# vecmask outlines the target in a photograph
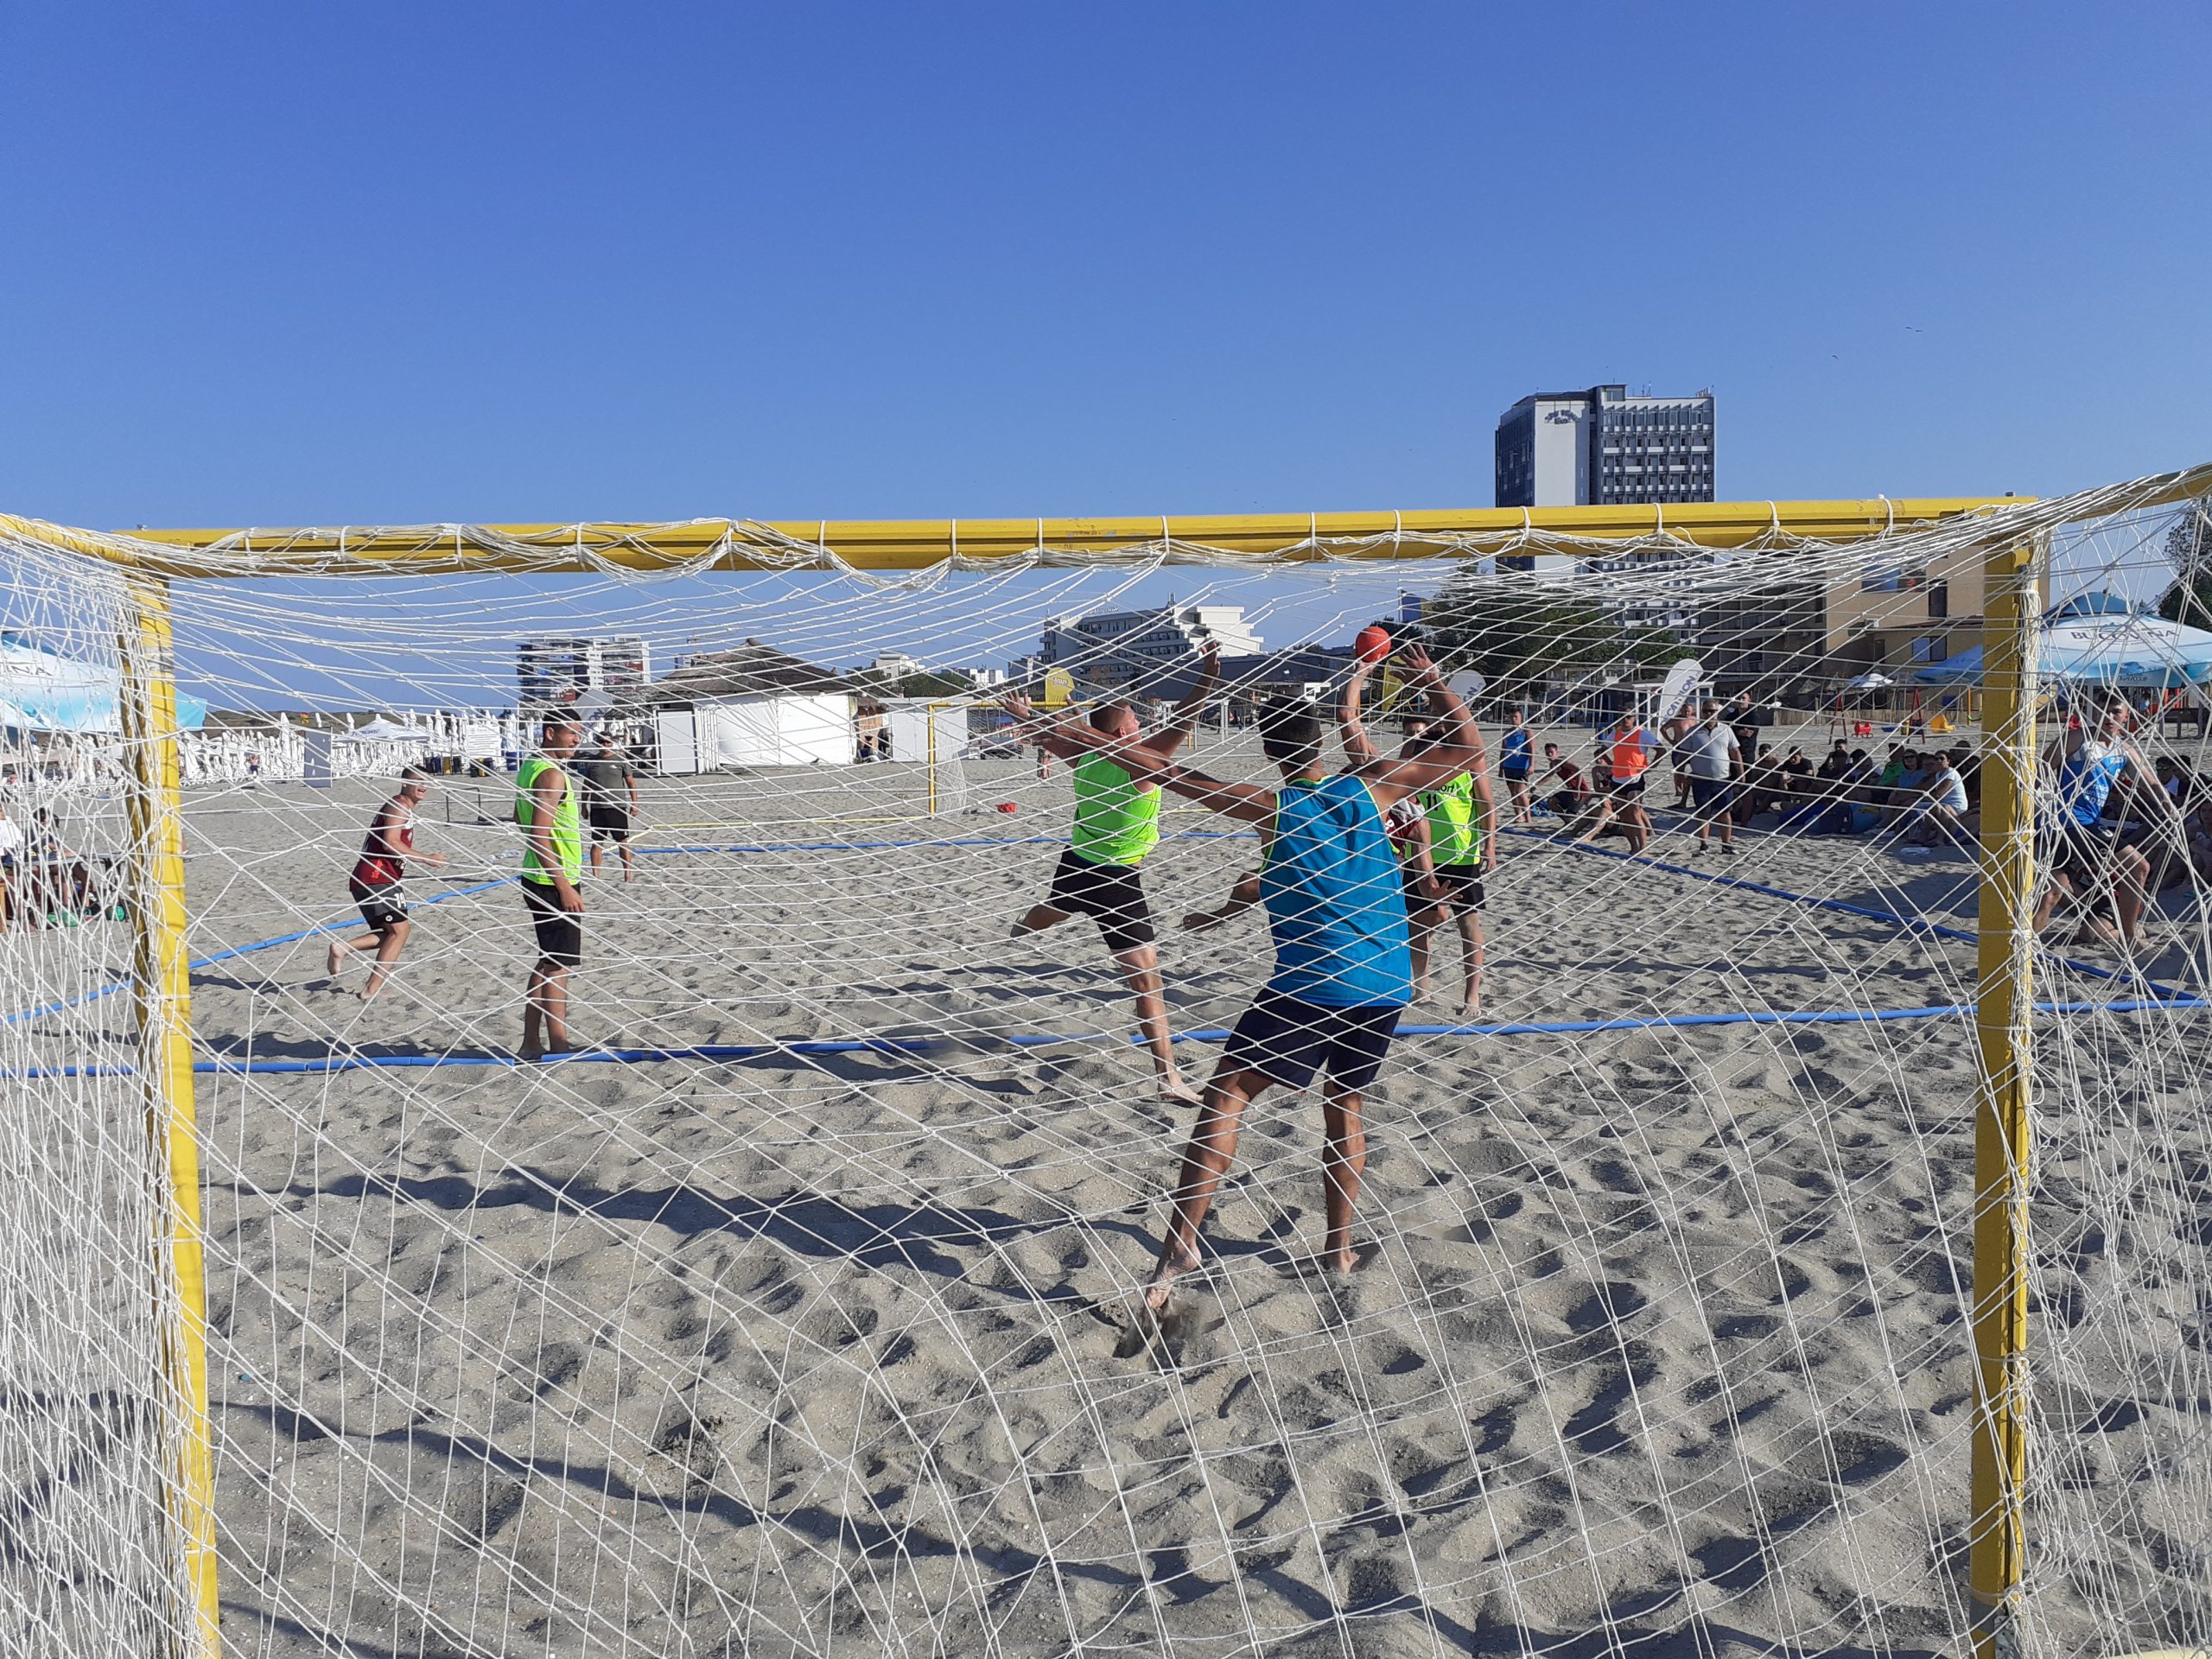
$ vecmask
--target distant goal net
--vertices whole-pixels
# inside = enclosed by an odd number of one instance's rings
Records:
[[[2207,1086],[2212,551],[2202,470],[2055,500],[1942,512],[1682,511],[1562,528],[1546,512],[1207,535],[1039,530],[1027,548],[950,528],[942,557],[757,525],[256,531],[194,549],[0,518],[0,1071],[13,1125],[0,1154],[0,1651],[272,1656],[1702,1654],[2137,1654],[2212,1640],[2212,1102]]]

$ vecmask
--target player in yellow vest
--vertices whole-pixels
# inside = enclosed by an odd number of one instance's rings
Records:
[[[1138,1026],[1153,1060],[1162,1098],[1194,1106],[1200,1098],[1176,1067],[1159,969],[1155,930],[1137,867],[1159,840],[1160,791],[1156,781],[1138,781],[1123,767],[1059,734],[1064,715],[1037,715],[1025,697],[1012,695],[1002,704],[1044,756],[1058,755],[1071,764],[1077,809],[1069,848],[1061,855],[1046,898],[1014,923],[1012,937],[1020,938],[1080,914],[1092,917],[1135,1005]],[[1198,679],[1166,728],[1147,738],[1132,705],[1118,701],[1093,705],[1086,721],[1093,731],[1114,741],[1132,741],[1161,762],[1169,760],[1189,734],[1218,679],[1218,651],[1209,648],[1201,658]]]
[[[566,1024],[568,975],[581,960],[584,901],[580,888],[585,860],[578,791],[563,765],[581,741],[582,728],[572,717],[553,716],[544,722],[539,753],[524,761],[518,776],[517,819],[525,839],[520,885],[531,914],[537,952],[528,982],[519,1058],[531,1063],[574,1046]]]
[[[1478,772],[1460,773],[1445,784],[1416,798],[1424,810],[1428,830],[1435,901],[1416,923],[1417,955],[1424,968],[1429,957],[1433,935],[1447,913],[1454,919],[1463,948],[1463,995],[1458,1011],[1462,1020],[1479,1015],[1485,944],[1478,912],[1485,897],[1484,876],[1495,873],[1497,857],[1494,803],[1487,774]]]

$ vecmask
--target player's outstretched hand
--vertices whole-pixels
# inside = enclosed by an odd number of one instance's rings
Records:
[[[1443,678],[1426,649],[1418,645],[1411,645],[1398,654],[1408,685],[1424,691],[1442,689]]]
[[[443,868],[448,861],[444,855],[434,853],[423,853],[416,855],[423,863],[431,868]]]
[[[1218,913],[1208,910],[1186,913],[1181,919],[1180,926],[1186,931],[1202,931],[1217,925],[1223,918]]]
[[[1199,680],[1203,687],[1210,689],[1218,682],[1222,652],[1217,643],[1209,643],[1201,650],[1198,669]]]
[[[1000,698],[1000,706],[1018,722],[1026,722],[1032,717],[1032,705],[1027,696],[1018,693],[1009,693]]]

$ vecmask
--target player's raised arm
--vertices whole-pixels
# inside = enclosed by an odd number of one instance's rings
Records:
[[[1378,753],[1364,728],[1361,714],[1363,687],[1375,664],[1363,658],[1356,659],[1340,694],[1338,714],[1339,736],[1348,759],[1355,767],[1368,766],[1379,759]]]
[[[1096,753],[1125,770],[1135,783],[1152,783],[1209,809],[1248,822],[1266,822],[1273,815],[1274,791],[1258,785],[1220,780],[1161,756],[1143,741],[1116,737],[1085,725],[1068,727],[1061,734],[1071,754]]]
[[[1403,655],[1409,683],[1423,690],[1439,738],[1416,759],[1378,760],[1358,768],[1382,806],[1433,787],[1464,772],[1486,770],[1484,741],[1462,700],[1452,691],[1426,651],[1415,646]]]
[[[1210,644],[1201,652],[1198,681],[1192,690],[1180,701],[1168,726],[1143,742],[1145,747],[1164,758],[1172,756],[1193,731],[1199,716],[1214,694],[1219,677],[1219,645]]]
[[[1079,728],[1071,711],[1064,710],[1040,715],[1025,696],[1011,693],[1000,700],[1000,706],[1013,717],[1014,733],[1018,742],[1034,742],[1049,753],[1064,760],[1074,760],[1096,746],[1071,742],[1070,734]],[[1090,730],[1085,723],[1079,729]]]

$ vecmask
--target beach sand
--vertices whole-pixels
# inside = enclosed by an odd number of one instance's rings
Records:
[[[594,882],[573,1025],[600,1046],[765,1046],[750,1058],[396,1067],[200,1078],[225,1642],[239,1655],[1215,1655],[1956,1653],[1964,1627],[1974,1046],[1966,1019],[1402,1038],[1369,1104],[1370,1160],[1358,1222],[1376,1255],[1348,1281],[1310,1269],[1321,1234],[1317,1103],[1277,1090],[1258,1104],[1164,1341],[1119,1359],[1190,1114],[1161,1103],[1090,924],[1009,942],[1007,924],[1042,893],[1065,825],[1065,780],[1007,762],[970,764],[968,810],[906,823],[921,788],[911,766],[651,783],[643,846],[637,882]],[[1679,831],[1654,849],[1682,874],[1516,836],[1490,888],[1485,1021],[1554,1022],[1754,1011],[1913,1009],[1972,998],[1972,944],[1699,879],[1717,874],[1974,928],[1968,859],[1753,834],[1737,859],[1692,861]],[[2146,1638],[2209,1611],[2190,1565],[2209,1529],[2150,1512],[2208,1479],[2201,1406],[2187,1443],[2141,1372],[2163,1304],[2112,1293],[2126,1262],[2066,1200],[2110,1191],[2093,1111],[2047,1107],[2038,1307],[2061,1309],[2038,1410],[2075,1436],[2049,1470],[2048,1516],[2075,1516],[2037,1616],[2051,1652],[2103,1638],[2124,1604]],[[415,879],[416,934],[388,995],[366,1007],[325,976],[320,938],[232,956],[194,975],[194,1027],[205,1055],[269,1061],[398,1056],[498,1062],[516,1041],[527,927],[512,872],[506,784],[442,785],[419,837],[455,865]],[[188,894],[201,957],[345,916],[344,873],[376,793],[357,784],[230,791],[192,802]],[[2196,1145],[2170,1145],[2180,1221],[2212,1227],[2184,1176],[2202,1149],[2202,1020],[2161,1034],[2106,1016],[2062,1039],[2064,1062],[2117,1052],[2135,1122],[2196,1124]],[[1162,944],[1176,1028],[1230,1025],[1268,972],[1258,916]],[[1161,921],[1217,901],[1256,849],[1224,821],[1178,811],[1146,874]],[[788,1044],[876,1036],[927,1040],[926,1052],[791,1053]],[[1457,947],[1444,942],[1437,994],[1408,1022],[1450,1023]],[[1200,763],[1255,775],[1249,751],[1215,737]],[[2052,969],[2052,995],[2108,995],[2102,982]],[[2120,1476],[2166,1460],[2165,1485]]]

